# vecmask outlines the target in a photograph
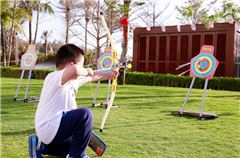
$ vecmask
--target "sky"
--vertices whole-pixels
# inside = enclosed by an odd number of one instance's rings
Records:
[[[40,20],[39,30],[38,41],[41,40],[40,36],[44,30],[51,30],[52,32],[52,40],[57,39],[55,40],[64,39],[65,33],[65,28],[64,23],[63,14],[59,13],[61,11],[55,7],[53,7],[55,13],[54,15],[42,16],[42,17]],[[169,7],[164,14],[165,17],[165,15],[169,17],[167,21],[166,20],[165,25],[175,25],[176,23],[175,15],[176,11],[175,10],[175,6],[177,6],[182,3],[181,0],[162,0],[161,3],[162,6],[164,6],[168,3],[170,3],[170,5]],[[141,20],[135,20],[134,23],[135,24],[138,26],[144,26],[146,25],[142,24]],[[28,31],[27,33],[28,28],[28,24],[26,22],[24,25],[26,32],[25,38],[28,39]],[[57,5],[58,0],[50,0],[51,4]],[[33,20],[34,20],[33,23],[35,22],[36,16],[35,16]],[[33,32],[35,29],[36,28],[33,28]]]
[[[56,7],[53,7],[55,14],[53,15],[45,15],[40,16],[40,21],[38,33],[37,41],[43,41],[41,38],[42,33],[47,30],[52,32],[49,41],[59,40],[64,41],[65,39],[65,27],[63,15]],[[163,23],[162,25],[168,26],[172,25],[176,25],[180,24],[180,23],[176,17],[178,16],[178,13],[176,9],[175,10],[176,6],[183,6],[185,1],[186,0],[155,0],[157,3],[157,9],[163,10],[162,9],[168,4],[170,5],[169,6],[165,12],[161,15],[161,19],[166,19]],[[145,25],[139,17],[137,20],[131,21],[134,17],[131,17],[130,19],[130,23],[138,27],[146,27],[146,23]],[[71,38],[70,43],[73,43],[80,46],[81,44],[83,47],[84,43],[83,42],[76,38]],[[25,35],[21,35],[21,38],[28,40],[28,27],[27,23],[24,25]],[[128,54],[130,56],[132,56],[132,40],[131,38],[129,39]],[[117,50],[121,53],[121,42],[118,37],[118,40],[114,42],[117,44],[115,46]],[[214,7],[215,8],[219,7],[221,4],[222,0],[217,0],[217,2]],[[113,35],[113,39],[117,39],[117,37],[122,36],[122,32]],[[59,0],[50,0],[51,5],[52,4],[57,5],[57,4]],[[230,0],[239,4],[240,4],[240,0]],[[36,16],[34,16],[33,20],[33,25],[36,19]],[[207,0],[205,5],[208,5],[209,1]],[[33,27],[33,33],[35,30],[34,24]],[[84,33],[82,29],[80,32]],[[45,0],[45,1],[49,1],[49,0]],[[90,45],[87,47],[91,47]],[[84,38],[84,36],[81,37]]]

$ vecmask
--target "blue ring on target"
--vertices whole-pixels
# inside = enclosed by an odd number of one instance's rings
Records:
[[[100,69],[102,73],[110,73],[112,68],[113,64],[112,54],[110,53],[103,53],[98,60],[98,64],[97,67],[99,71]]]
[[[191,67],[192,71],[196,76],[201,77],[206,77],[213,73],[214,70],[216,66],[216,62],[211,54],[206,53],[202,53],[198,55],[194,58],[193,64],[192,62]],[[206,59],[202,61],[199,60],[202,58]],[[199,65],[199,67],[196,67],[196,65]],[[208,68],[206,72],[206,70],[203,69],[205,69]],[[208,66],[211,66],[209,69]],[[202,73],[199,72],[202,71]],[[203,70],[200,69],[202,68]],[[206,60],[207,58],[207,62]]]

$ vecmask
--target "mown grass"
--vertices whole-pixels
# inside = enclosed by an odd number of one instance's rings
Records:
[[[183,117],[172,116],[170,111],[180,109],[186,96],[187,89],[183,88],[157,87],[128,85],[124,86],[118,86],[116,98],[114,102],[120,106],[120,108],[111,109],[110,114],[106,122],[104,132],[100,134],[99,127],[104,111],[102,108],[92,108],[92,96],[95,91],[96,83],[85,85],[79,89],[77,100],[79,107],[88,107],[92,109],[94,116],[94,130],[108,145],[108,149],[103,157],[108,158],[183,158],[231,158],[240,157],[240,93],[236,92],[208,90],[205,104],[204,111],[219,114],[219,119],[201,121],[195,118]],[[13,78],[1,78],[1,149],[3,158],[24,158],[28,157],[28,147],[27,140],[29,135],[35,133],[34,128],[34,116],[37,104],[33,103],[13,102],[18,80]],[[186,109],[200,111],[201,99],[203,90],[199,89],[193,89],[188,103]],[[31,80],[29,92],[29,96],[39,96],[43,80]],[[98,101],[104,101],[106,94],[107,85],[102,84],[100,88]],[[23,87],[20,91],[19,96],[23,98],[24,92]],[[94,155],[92,151],[88,149],[88,155]],[[22,83],[26,84],[26,80]]]

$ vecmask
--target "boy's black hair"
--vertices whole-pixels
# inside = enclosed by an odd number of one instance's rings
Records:
[[[84,55],[84,51],[80,48],[73,44],[66,44],[62,46],[58,49],[56,56],[56,67],[58,68],[59,66],[67,64],[68,62],[72,62],[77,63],[77,59],[80,55]]]

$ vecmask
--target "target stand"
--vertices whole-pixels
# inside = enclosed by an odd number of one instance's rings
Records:
[[[100,102],[102,103],[96,103],[97,98],[98,94],[99,87],[100,85],[100,81],[98,81],[94,97],[93,96],[93,100],[92,107],[100,107],[107,108],[107,104],[106,104],[109,100],[110,90],[111,80],[108,80],[108,87],[107,94],[106,103]]]
[[[101,107],[106,109],[108,105],[107,103],[109,102],[110,92],[111,80],[108,80],[108,87],[106,100],[105,104],[104,102],[98,103],[96,103],[97,98],[98,94],[99,87],[100,85],[100,81],[98,81],[95,93],[93,99],[92,107]],[[112,108],[118,108],[119,106],[114,104],[113,103]]]
[[[28,91],[31,77],[32,73],[32,69],[34,68],[37,58],[36,51],[36,46],[31,44],[28,48],[26,52],[27,53],[24,53],[21,59],[21,70],[22,70],[20,78],[18,82],[18,84],[14,98],[14,101],[34,102],[38,102],[39,100],[39,98],[37,97],[28,97]],[[18,93],[21,85],[22,80],[24,76],[25,71],[29,71],[28,75],[28,79],[26,88],[24,98],[16,98],[18,97]]]
[[[217,59],[213,56],[214,51],[214,47],[210,45],[203,45],[201,48],[200,53],[195,57],[191,59],[190,66],[190,76],[193,77],[191,82],[190,87],[187,93],[186,98],[184,102],[181,110],[173,111],[172,110],[172,114],[178,115],[181,116],[188,116],[197,117],[201,120],[209,119],[213,119],[219,117],[215,114],[211,113],[205,113],[203,112],[204,104],[206,96],[206,92],[208,84],[208,81],[213,78],[215,72],[219,63]],[[203,91],[202,101],[201,105],[200,112],[192,111],[185,111],[186,104],[190,95],[190,93],[193,87],[196,77],[203,78],[205,79],[204,92]]]
[[[99,71],[100,69],[102,73],[110,73],[112,69],[113,65],[113,60],[112,56],[111,49],[110,47],[106,47],[104,51],[99,58],[97,62],[97,68]],[[96,103],[96,99],[98,95],[99,85],[100,87],[100,81],[98,81],[95,93],[93,99],[92,107],[100,107],[107,108],[108,106],[108,105],[110,94],[111,80],[108,80],[108,87],[107,92],[106,103]],[[112,105],[112,108],[120,107],[118,105]]]

